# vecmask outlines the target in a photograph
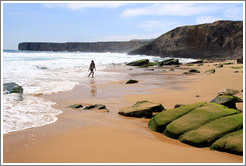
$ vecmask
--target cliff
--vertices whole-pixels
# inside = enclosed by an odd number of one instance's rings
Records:
[[[152,41],[150,40],[130,40],[132,41],[112,42],[78,42],[58,43],[38,42],[29,42],[19,43],[18,48],[18,50],[22,50],[41,51],[63,51],[76,52],[76,51],[85,52],[128,52],[132,50],[140,47]]]
[[[186,26],[178,27],[162,35],[156,39],[152,42],[146,45],[134,50],[128,53],[132,55],[137,54],[152,55],[164,57],[174,57],[187,58],[202,59],[200,58],[209,59],[235,59],[243,56],[243,21],[217,21],[210,24],[204,24],[192,26]]]

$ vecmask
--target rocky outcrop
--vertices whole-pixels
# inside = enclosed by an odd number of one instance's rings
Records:
[[[131,107],[125,110],[121,111],[120,111],[117,113],[125,116],[138,117],[142,117],[151,118],[153,114],[153,112],[160,112],[165,109],[161,104],[157,103],[155,103],[147,101],[138,101]]]
[[[196,59],[236,59],[243,56],[243,21],[217,21],[210,24],[205,24],[190,26],[186,26],[178,27],[164,34],[156,39],[152,42],[128,53],[132,55],[136,54],[147,55],[151,55],[165,57],[193,58]]]
[[[236,109],[236,103],[238,102],[242,102],[244,101],[240,98],[229,94],[221,94],[223,95],[219,95],[210,102],[212,103],[216,103],[229,107],[227,108],[231,108]]]
[[[173,109],[165,110],[155,115],[149,122],[148,126],[151,130],[163,133],[165,135],[172,138],[175,138],[182,142],[193,146],[202,147],[206,147],[211,146],[211,150],[217,150],[242,155],[243,153],[243,135],[242,131],[243,125],[243,113],[240,113],[240,111],[235,109],[231,109],[225,106],[219,104],[213,103],[196,103],[178,107]]]
[[[169,137],[173,138],[177,138],[181,135],[187,132],[198,128],[207,123],[216,119],[220,117],[226,116],[238,113],[240,113],[238,110],[230,109],[224,106],[214,103],[209,103],[209,104],[196,108],[187,114],[172,122],[167,126],[163,134]]]
[[[242,128],[243,124],[243,114],[241,113],[242,114],[238,114],[222,117],[210,122],[195,130],[191,130],[182,135],[179,139],[181,142],[195,146],[202,147],[211,146],[214,141],[218,139],[231,132],[237,131],[237,130]]]
[[[118,41],[110,42],[78,42],[58,43],[38,42],[29,42],[19,43],[18,48],[18,50],[42,51],[61,51],[78,52],[76,51],[83,52],[116,52],[125,53],[149,43],[149,42],[153,40],[132,40],[128,41],[122,41],[116,42]]]
[[[232,132],[228,134],[227,134],[213,143],[210,149],[213,150],[223,151],[235,154],[242,155],[243,155],[243,129]]]
[[[149,59],[139,59],[141,60],[134,61],[126,64],[126,65],[131,66],[140,66],[147,65],[149,63]]]

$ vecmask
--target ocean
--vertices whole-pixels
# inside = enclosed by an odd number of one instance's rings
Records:
[[[105,69],[112,68],[116,65],[124,65],[129,62],[141,59],[148,59],[151,61],[168,59],[154,56],[136,55],[128,55],[124,53],[96,53],[72,52],[24,51],[4,50],[2,56],[2,83],[9,83],[13,82],[23,87],[24,90],[23,95],[23,100],[20,100],[18,95],[14,93],[10,94],[6,92],[3,92],[2,103],[2,112],[3,126],[2,130],[3,134],[35,127],[43,126],[55,122],[57,119],[57,115],[61,114],[63,111],[52,108],[52,105],[56,104],[56,103],[37,97],[37,95],[44,94],[52,94],[70,90],[78,84],[83,84],[88,74],[88,70],[91,60],[95,61],[97,70],[96,75],[97,79],[101,80],[114,79],[114,77],[107,77],[107,75],[112,73],[102,71]],[[194,61],[191,59],[185,59],[181,58],[179,62],[184,63]],[[115,80],[107,80],[111,82]]]

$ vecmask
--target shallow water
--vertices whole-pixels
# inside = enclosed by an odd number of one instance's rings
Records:
[[[94,60],[96,64],[96,76],[98,82],[117,81],[117,75],[120,73],[112,72],[105,72],[104,69],[111,69],[115,67],[115,65],[123,65],[129,62],[141,59],[149,59],[150,61],[163,60],[163,58],[151,56],[139,55],[134,56],[121,53],[92,53],[70,52],[47,52],[25,51],[4,51],[2,55],[3,66],[2,71],[3,83],[14,82],[23,87],[24,91],[23,96],[23,101],[18,100],[18,95],[14,94],[4,94],[2,102],[3,104],[2,116],[3,120],[3,128],[2,130],[4,134],[14,131],[22,130],[34,127],[38,127],[44,125],[55,122],[57,119],[57,115],[61,113],[61,111],[51,107],[56,103],[36,97],[41,94],[52,94],[71,90],[77,85],[89,86],[87,82],[88,68],[91,60]],[[180,62],[189,62],[193,59],[180,59]]]

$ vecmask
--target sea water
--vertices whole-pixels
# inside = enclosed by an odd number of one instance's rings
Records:
[[[2,112],[3,126],[2,130],[4,134],[12,132],[45,125],[57,121],[57,115],[63,112],[52,107],[55,103],[35,96],[42,94],[52,94],[71,90],[74,87],[79,84],[83,84],[83,80],[88,76],[88,70],[91,60],[95,60],[97,72],[97,79],[112,79],[115,77],[107,77],[107,74],[113,74],[108,72],[103,72],[104,69],[111,68],[115,65],[123,65],[129,62],[141,59],[149,59],[150,61],[161,60],[165,59],[156,56],[134,55],[128,55],[124,53],[95,53],[73,52],[50,52],[24,51],[4,50],[2,56],[2,77],[3,83],[7,83],[14,82],[24,88],[23,96],[23,100],[19,100],[18,94],[9,94],[3,91],[2,106]],[[180,59],[181,63],[189,62],[193,59]]]

